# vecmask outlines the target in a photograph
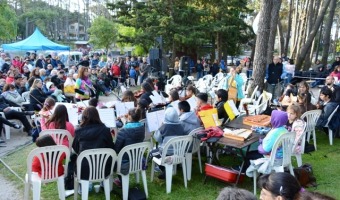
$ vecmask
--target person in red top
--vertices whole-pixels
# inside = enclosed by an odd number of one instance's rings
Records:
[[[51,146],[56,145],[55,141],[53,140],[52,136],[48,135],[44,135],[39,137],[38,138],[36,141],[36,145],[39,147]],[[33,159],[32,166],[32,171],[38,173],[39,177],[41,177],[42,169],[40,161],[38,157],[34,157]],[[63,162],[66,157],[66,155],[64,154],[62,154],[58,164],[58,176],[62,176],[64,173],[64,171]],[[48,169],[46,170],[45,168],[45,174],[49,173]],[[44,163],[44,160],[43,161]]]
[[[121,75],[120,67],[119,66],[118,61],[114,61],[114,62],[111,68],[111,72],[113,77],[113,79],[118,85],[119,78]]]
[[[61,104],[59,104],[55,109],[53,113],[46,122],[46,129],[64,129],[70,132],[70,133],[74,138],[75,132],[75,130],[73,125],[69,122],[67,109],[65,105]],[[69,142],[67,138],[64,138],[62,144],[69,148]]]
[[[196,111],[208,110],[213,108],[213,106],[208,103],[208,95],[205,93],[199,93],[196,95],[197,103],[197,109]]]

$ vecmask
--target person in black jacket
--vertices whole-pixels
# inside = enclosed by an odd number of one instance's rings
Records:
[[[338,104],[332,101],[331,99],[333,94],[331,89],[327,88],[323,88],[320,93],[320,98],[323,102],[322,111],[317,121],[316,126],[316,127],[323,128],[326,133],[328,133],[328,128],[324,128],[324,127],[327,123],[329,117],[338,105]]]
[[[217,96],[217,100],[219,101],[215,104],[215,108],[217,108],[218,112],[218,118],[220,119],[224,119],[223,123],[225,123],[228,118],[229,118],[228,115],[225,110],[224,107],[225,102],[228,100],[228,95],[227,91],[223,89],[219,89],[216,94]]]
[[[31,107],[35,110],[39,111],[43,105],[47,96],[42,90],[43,84],[41,79],[35,79],[30,90],[30,101]]]
[[[99,114],[96,108],[92,106],[88,106],[83,112],[82,115],[82,119],[80,124],[80,128],[75,130],[75,137],[72,146],[76,154],[78,155],[82,152],[89,149],[108,148],[114,148],[113,139],[109,128],[105,126],[100,119]],[[80,178],[84,180],[89,180],[89,171],[88,162],[84,161],[82,164],[82,173]],[[110,173],[112,162],[111,158],[109,159],[106,167],[105,176],[108,176]],[[71,162],[76,165],[76,159],[72,159]],[[75,165],[74,169],[76,169]]]
[[[127,118],[127,122],[122,129],[119,130],[116,141],[114,145],[114,149],[117,154],[126,146],[133,144],[139,143],[144,141],[145,135],[145,129],[144,124],[140,123],[139,121],[141,118],[141,111],[138,109],[134,108],[129,110]],[[128,174],[129,168],[129,160],[128,155],[124,154],[121,168],[121,172],[124,174]],[[121,183],[121,178],[119,175],[119,180],[117,179],[114,180],[115,184],[120,185]]]
[[[142,85],[142,90],[144,91],[139,100],[143,100],[147,101],[148,105],[152,103],[152,101],[150,97],[151,94],[152,96],[152,93],[153,89],[154,91],[153,86],[151,86],[148,82],[144,82]]]
[[[26,115],[32,115],[35,113],[33,112],[28,111],[24,112],[19,112],[11,108],[10,106],[2,95],[0,95],[0,112],[4,112],[6,119],[16,119],[21,121],[24,126],[24,131],[27,132],[27,133],[29,137],[32,133],[32,128],[26,117]]]
[[[281,87],[282,79],[281,77],[283,73],[283,66],[279,57],[275,56],[272,63],[268,65],[267,69],[266,70],[267,90],[267,91],[272,94],[273,94],[272,101],[275,99],[279,98],[281,95]]]

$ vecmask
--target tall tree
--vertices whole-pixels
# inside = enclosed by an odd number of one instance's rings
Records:
[[[1,1],[0,4],[0,11],[1,9],[0,16],[0,39],[3,40],[8,40],[13,39],[16,37],[17,33],[17,18],[15,13],[9,6],[5,1]]]
[[[254,80],[252,87],[254,89],[257,84],[260,88],[264,89],[264,83],[266,64],[268,42],[271,18],[271,12],[273,5],[273,1],[271,0],[263,0],[262,3],[260,20],[259,21],[257,34],[255,51],[254,62],[254,70],[253,74]]]
[[[331,31],[333,24],[337,0],[331,0],[331,2],[329,8],[329,14],[326,23],[325,23],[323,43],[322,63],[323,65],[327,65],[327,63],[330,47],[331,35]]]
[[[276,37],[277,29],[279,18],[279,14],[281,6],[282,0],[273,0],[273,7],[271,11],[271,15],[270,18],[271,19],[270,24],[270,34],[268,42],[267,57],[267,64],[271,63],[273,58],[275,42]]]
[[[327,9],[329,5],[331,0],[325,0],[323,3],[322,7],[319,14],[311,31],[306,41],[301,48],[300,52],[297,56],[296,63],[296,69],[300,69],[302,67],[305,56],[307,55],[308,49],[310,49],[313,41],[322,22]]]
[[[112,21],[105,18],[101,16],[97,18],[93,21],[92,26],[88,29],[90,34],[90,38],[89,42],[93,44],[97,48],[105,48],[106,52],[107,52],[109,48],[113,43],[117,41],[118,37],[118,31],[116,25]]]
[[[288,49],[291,36],[292,19],[293,8],[293,4],[294,0],[290,0],[289,7],[288,23],[288,25],[285,44],[284,49],[284,54],[287,55],[288,55]]]

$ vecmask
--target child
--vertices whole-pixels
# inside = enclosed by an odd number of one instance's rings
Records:
[[[217,94],[217,98],[218,102],[215,105],[216,109],[217,107],[218,113],[218,118],[220,119],[224,119],[223,123],[225,123],[228,118],[228,116],[224,108],[225,101],[226,103],[228,99],[228,94],[226,90],[222,89],[219,89],[216,94]]]
[[[286,125],[286,127],[288,131],[292,131],[296,133],[296,135],[294,143],[299,143],[295,150],[295,153],[302,153],[300,152],[304,150],[301,150],[300,144],[302,141],[300,140],[299,142],[298,140],[300,137],[304,132],[305,123],[304,121],[300,119],[301,115],[301,111],[300,106],[296,104],[291,104],[293,105],[288,106],[287,111],[288,117],[288,121]],[[305,138],[302,138],[303,141]]]
[[[43,107],[39,112],[40,117],[41,115],[40,125],[41,123],[41,128],[42,130],[46,130],[47,129],[46,124],[46,122],[52,114],[52,111],[55,105],[55,100],[53,98],[49,97],[45,100]]]
[[[198,93],[196,97],[197,99],[197,111],[208,110],[213,108],[208,102],[207,104],[208,100],[208,95],[205,93]]]
[[[198,117],[196,116],[194,112],[190,111],[190,104],[186,101],[182,101],[178,103],[178,108],[180,112],[179,120],[183,127],[185,134],[187,135],[193,130],[200,127],[200,121]]]
[[[136,86],[135,82],[137,75],[136,71],[134,67],[130,67],[129,73],[129,77],[130,85],[131,87],[135,87]]]
[[[42,135],[44,136],[40,136],[36,141],[36,145],[39,147],[52,146],[56,145],[55,141],[53,139],[50,135]],[[32,166],[32,171],[38,173],[39,177],[41,177],[42,173],[41,165],[45,165],[44,160],[42,160],[42,164],[38,157],[34,157],[33,159]],[[64,173],[63,160],[65,159],[66,155],[64,154],[62,155],[61,156],[58,165],[58,176],[62,176]],[[50,171],[47,169],[45,169],[45,173],[47,173]]]

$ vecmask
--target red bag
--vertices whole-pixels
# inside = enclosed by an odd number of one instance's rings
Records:
[[[239,172],[230,169],[206,163],[205,166],[205,170],[206,176],[208,176],[224,181],[231,183],[235,183],[237,179],[238,173]],[[245,175],[243,172],[240,176],[239,182],[242,182],[245,176]]]
[[[218,127],[212,127],[205,129],[205,133],[208,135],[200,140],[205,141],[208,139],[212,137],[222,137],[223,135],[223,130]]]

